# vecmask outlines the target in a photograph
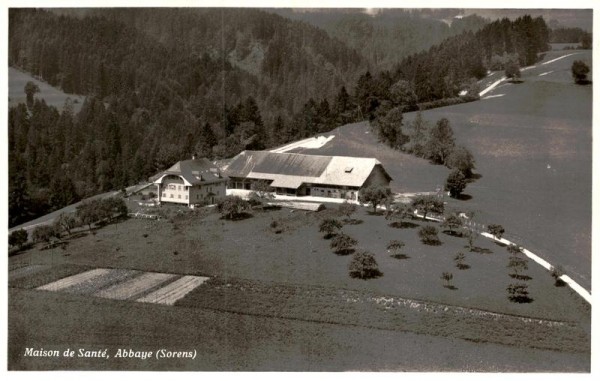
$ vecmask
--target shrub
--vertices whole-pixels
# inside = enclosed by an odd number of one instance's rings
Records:
[[[350,220],[351,215],[356,212],[357,208],[357,206],[346,201],[343,202],[343,203],[339,205],[338,209],[340,213],[346,216],[347,220]]]
[[[495,224],[491,224],[487,226],[488,233],[499,239],[501,238],[505,231],[502,225]]]
[[[9,241],[9,245],[19,247],[17,248],[21,249],[28,239],[28,232],[23,229],[19,229],[21,230],[16,230],[11,233],[8,240]]]
[[[233,220],[239,219],[245,216],[247,211],[250,207],[249,203],[238,196],[226,196],[218,201],[217,208],[222,217],[226,219]]]
[[[469,265],[465,263],[465,254],[461,252],[458,252],[454,258],[455,263],[457,268],[458,268],[461,270],[465,270],[470,268],[470,266]]]
[[[320,224],[319,228],[319,232],[321,232],[325,233],[324,239],[328,239],[332,237],[332,236],[336,234],[338,230],[342,228],[342,226],[341,222],[336,219],[330,218],[328,218],[323,220]]]
[[[357,241],[351,237],[347,235],[342,233],[335,236],[332,240],[330,244],[331,249],[337,254],[343,255],[348,254],[352,251],[352,247],[357,244]]]
[[[443,272],[440,278],[441,279],[446,282],[446,283],[445,287],[449,288],[453,287],[451,285],[451,281],[453,278],[453,274],[450,272]]]
[[[361,251],[355,253],[349,265],[349,275],[353,278],[366,279],[380,277],[378,276],[384,275],[379,271],[378,266],[373,254],[367,251]]]
[[[463,220],[455,214],[450,214],[452,215],[447,216],[444,221],[441,225],[443,227],[447,227],[453,235],[455,233],[455,229],[461,228],[463,224]]]
[[[424,244],[431,245],[437,245],[441,244],[441,242],[438,237],[438,229],[433,226],[424,226],[419,230],[418,234],[421,240]]]
[[[386,248],[387,248],[387,250],[392,252],[392,256],[397,256],[400,254],[400,250],[405,246],[405,243],[401,241],[397,240],[391,240],[388,244]]]

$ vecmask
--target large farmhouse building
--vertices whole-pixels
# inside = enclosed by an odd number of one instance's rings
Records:
[[[156,185],[159,203],[165,202],[189,205],[200,204],[213,204],[217,198],[226,196],[226,188],[227,178],[223,176],[219,168],[208,160],[204,158],[200,159],[193,157],[192,160],[187,160],[178,162],[168,169],[151,178],[152,182]]]
[[[229,178],[228,188],[233,189],[251,190],[254,183],[265,182],[269,184],[270,188],[278,194],[297,196],[307,196],[339,198],[357,201],[361,189],[373,185],[387,187],[392,179],[377,159],[335,156],[306,155],[291,153],[277,153],[265,151],[243,151],[238,155],[224,168],[224,172]]]

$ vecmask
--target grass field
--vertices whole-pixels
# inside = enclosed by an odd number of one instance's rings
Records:
[[[33,77],[29,74],[12,67],[9,67],[8,81],[9,95],[9,106],[13,106],[19,103],[26,103],[24,88],[27,82],[30,81],[34,82],[40,88],[40,92],[35,95],[36,98],[45,100],[48,105],[56,107],[58,110],[62,110],[66,99],[69,98],[74,102],[73,106],[74,112],[78,112],[80,110],[84,100],[83,96],[72,94],[67,94],[52,86]]]
[[[424,111],[424,118],[433,123],[443,117],[450,119],[458,143],[472,151],[476,160],[476,172],[483,176],[464,191],[473,199],[453,203],[456,208],[477,211],[476,220],[484,224],[499,223],[505,227],[510,238],[554,264],[562,265],[570,276],[589,290],[591,286],[592,103],[592,87],[574,85],[569,68],[574,60],[585,60],[591,68],[591,51],[551,51],[546,54],[544,62],[568,54],[576,54],[554,62],[524,71],[522,84],[503,83],[486,95],[503,95],[481,101]],[[377,157],[393,178],[392,188],[396,191],[433,191],[444,183],[450,170],[392,150],[379,144],[365,122],[341,127],[332,132],[336,137],[321,149],[301,151],[305,153]],[[404,123],[413,120],[415,113],[406,113]]]

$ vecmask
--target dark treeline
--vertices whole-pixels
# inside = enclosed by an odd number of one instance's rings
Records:
[[[580,28],[558,28],[551,30],[549,39],[551,43],[580,43],[583,49],[591,49],[592,43],[592,34],[583,30]]]
[[[31,105],[20,105],[9,110],[9,158],[10,226],[16,225],[90,195],[131,185],[195,153],[215,159],[231,157],[244,149],[262,149],[327,131],[345,123],[385,117],[395,107],[400,112],[423,107],[423,103],[451,99],[466,87],[476,94],[475,80],[482,77],[494,55],[516,54],[521,64],[529,64],[544,47],[548,35],[543,20],[524,17],[513,22],[505,20],[494,23],[477,33],[466,32],[424,52],[407,58],[394,71],[365,72],[365,59],[315,27],[256,10],[195,10],[191,12],[175,9],[147,10],[121,10],[99,9],[74,17],[45,11],[10,9],[9,64],[25,70],[66,91],[88,96],[77,115],[68,102],[61,112],[37,99]]]

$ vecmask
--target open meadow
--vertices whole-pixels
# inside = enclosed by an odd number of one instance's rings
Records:
[[[424,111],[422,116],[432,124],[444,117],[450,121],[458,144],[467,147],[475,157],[476,173],[483,176],[466,187],[465,194],[472,197],[465,201],[446,200],[456,209],[476,211],[475,221],[484,224],[502,224],[506,229],[508,238],[526,247],[551,263],[562,266],[573,279],[587,289],[591,288],[592,103],[592,87],[574,85],[570,70],[573,60],[585,60],[591,65],[591,51],[552,51],[547,53],[542,63],[568,54],[572,55],[545,65],[541,64],[522,72],[522,84],[502,83],[479,101]],[[365,122],[340,127],[330,133],[336,137],[321,148],[294,151],[309,154],[340,155],[378,158],[393,178],[392,190],[398,192],[433,191],[442,186],[450,170],[442,166],[433,166],[425,160],[395,151],[377,142],[377,138]],[[404,124],[414,119],[415,113],[405,113]]]

